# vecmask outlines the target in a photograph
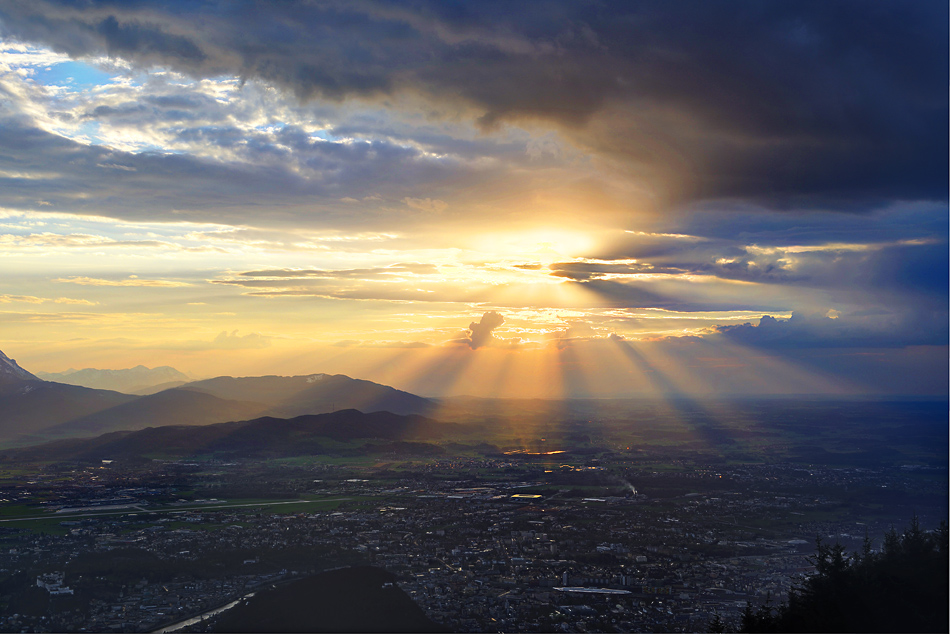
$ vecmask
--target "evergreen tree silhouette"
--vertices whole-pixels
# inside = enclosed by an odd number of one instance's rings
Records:
[[[769,599],[756,610],[749,602],[741,616],[740,632],[948,632],[948,525],[944,520],[934,532],[926,532],[921,528],[918,517],[914,516],[903,534],[892,529],[885,534],[881,552],[875,553],[866,534],[861,552],[848,555],[841,544],[828,545],[816,538],[816,554],[809,559],[816,571],[788,595],[787,601],[776,608],[771,607]]]

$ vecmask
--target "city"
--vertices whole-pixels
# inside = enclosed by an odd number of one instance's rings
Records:
[[[925,526],[935,526],[946,509],[946,470],[918,465],[877,468],[831,468],[793,464],[705,465],[699,464],[651,465],[615,457],[608,464],[595,457],[575,464],[487,457],[338,465],[315,459],[271,463],[171,462],[124,466],[114,462],[80,469],[57,464],[29,476],[4,473],[0,598],[4,604],[0,628],[9,631],[152,631],[215,610],[260,589],[338,566],[372,565],[396,574],[397,583],[434,621],[450,631],[703,631],[715,614],[734,623],[747,603],[779,602],[811,568],[816,537],[858,550],[866,535],[875,540],[916,513]],[[240,491],[250,481],[271,488],[271,500],[231,499],[223,494]],[[214,622],[209,619],[184,626],[199,631]],[[29,520],[11,517],[27,509],[34,512]],[[39,582],[52,574],[57,581],[44,589]]]

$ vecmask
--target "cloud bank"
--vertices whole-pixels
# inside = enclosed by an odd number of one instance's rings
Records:
[[[552,2],[542,5],[501,3],[257,2],[74,3],[45,0],[0,3],[0,18],[6,35],[43,44],[72,57],[110,56],[142,68],[167,68],[201,80],[225,76],[259,81],[295,95],[300,101],[383,103],[424,103],[435,118],[460,117],[486,129],[506,123],[538,122],[557,129],[575,144],[615,161],[629,177],[652,183],[661,199],[671,202],[723,198],[758,199],[777,205],[852,205],[892,199],[945,199],[947,166],[947,6],[941,3],[845,2],[733,2],[726,6],[707,3]],[[184,118],[202,108],[193,98],[169,98],[97,108],[86,116],[116,119],[164,109]],[[353,152],[404,166],[415,150],[382,143],[363,147],[313,146],[313,159],[327,166]],[[258,174],[255,186],[300,186],[288,173]],[[437,212],[447,203],[436,197],[405,195],[406,205]],[[281,145],[303,151],[308,135],[291,127],[281,132]],[[135,181],[142,166],[102,155],[93,163],[127,166],[126,179]],[[155,157],[152,166],[186,173],[183,163]],[[223,128],[193,129],[225,143]]]

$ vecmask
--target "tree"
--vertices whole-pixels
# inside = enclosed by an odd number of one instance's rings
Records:
[[[756,609],[749,603],[742,615],[740,632],[945,632],[948,626],[948,526],[944,521],[936,531],[924,532],[916,515],[902,534],[892,529],[885,534],[881,553],[874,553],[867,535],[861,552],[846,555],[844,547],[837,543],[829,546],[816,539],[816,553],[810,560],[815,567],[815,573],[789,594],[787,601],[774,610],[768,602]]]

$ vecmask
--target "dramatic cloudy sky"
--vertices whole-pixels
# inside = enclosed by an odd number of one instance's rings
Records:
[[[946,2],[489,2],[328,0],[303,2],[0,0],[0,349],[31,370],[168,364],[196,375],[343,372],[427,394],[531,396],[686,393],[947,394],[948,346],[948,19]]]

